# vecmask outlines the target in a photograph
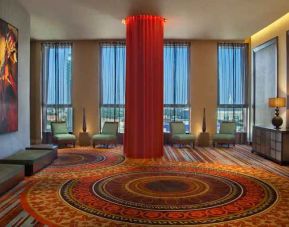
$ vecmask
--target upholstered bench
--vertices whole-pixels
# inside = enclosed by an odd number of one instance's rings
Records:
[[[17,184],[24,179],[24,166],[22,165],[1,164],[0,164],[0,195],[6,192]]]
[[[31,145],[28,147],[26,147],[26,150],[53,150],[51,151],[55,152],[56,157],[57,159],[57,154],[58,146],[53,144],[34,144],[36,145]]]
[[[57,156],[55,151],[51,150],[24,150],[26,151],[21,151],[14,154],[10,156],[0,160],[0,163],[5,164],[17,164],[24,165],[25,167],[25,174],[26,176],[30,176],[37,172],[51,163]]]

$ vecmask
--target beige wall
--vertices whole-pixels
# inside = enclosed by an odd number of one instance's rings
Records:
[[[287,75],[287,68],[286,37],[286,33],[289,29],[289,13],[284,16],[263,29],[252,36],[251,37],[251,51],[256,47],[265,42],[273,38],[278,37],[278,79],[279,77],[278,86],[279,97],[287,97],[289,90]],[[289,105],[286,112],[286,108],[281,108],[281,115],[284,121],[284,125],[289,126]],[[253,70],[252,73],[253,75]]]
[[[87,131],[91,134],[97,132],[99,128],[99,88],[98,84],[99,78],[99,68],[98,70],[99,62],[99,46],[97,42],[93,41],[74,41],[73,44],[73,82],[72,97],[74,112],[74,131],[77,136],[82,129],[82,111],[85,107],[86,113]]]
[[[77,136],[82,129],[82,110],[85,106],[87,119],[87,129],[90,134],[99,131],[99,70],[98,66],[99,50],[99,46],[97,41],[73,41],[73,78],[72,99],[74,110],[74,132]],[[211,133],[215,133],[216,125],[217,87],[217,41],[192,41],[191,44],[191,97],[192,108],[191,115],[191,128],[193,133],[197,135],[201,132],[202,124],[203,108],[206,107],[207,125],[207,131]],[[41,89],[33,89],[36,93],[32,99],[32,110],[35,114],[31,115],[31,134],[33,141],[37,141],[40,136],[41,118],[41,114],[38,109],[41,108]],[[40,80],[41,50],[39,41],[33,41],[31,51],[32,51],[31,66],[31,79],[36,81],[31,84],[40,84]]]
[[[207,131],[212,135],[216,130],[216,119],[217,97],[217,41],[192,41],[191,44],[191,111],[191,128],[193,133],[197,136],[202,130],[202,126],[203,108],[206,108],[206,113]]]

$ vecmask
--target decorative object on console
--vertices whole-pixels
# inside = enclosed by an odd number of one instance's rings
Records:
[[[276,129],[280,129],[280,127],[283,123],[283,119],[279,116],[279,108],[281,107],[285,107],[286,105],[286,98],[281,97],[278,97],[274,98],[269,98],[268,103],[269,107],[274,108],[275,108],[275,115],[272,119],[272,123],[275,127]]]
[[[83,123],[82,128],[83,132],[86,132],[87,131],[86,120],[86,115],[85,108],[83,108]]]
[[[4,21],[0,19],[0,133],[14,132],[18,130],[18,75],[18,31],[15,27]]]
[[[206,132],[206,110],[204,107],[203,112],[203,117],[202,130],[203,133]]]

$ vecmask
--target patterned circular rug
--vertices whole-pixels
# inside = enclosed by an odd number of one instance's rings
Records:
[[[22,204],[31,214],[44,223],[52,225],[64,225],[72,220],[79,225],[84,224],[98,225],[110,222],[116,226],[124,222],[128,226],[137,224],[144,225],[189,225],[214,224],[228,222],[237,224],[251,222],[250,218],[254,218],[254,222],[261,223],[275,216],[282,219],[289,212],[283,210],[280,215],[280,211],[288,201],[288,193],[282,190],[282,185],[279,178],[268,176],[263,172],[257,170],[254,177],[247,174],[251,171],[244,168],[205,164],[196,165],[185,163],[177,163],[169,165],[157,163],[144,164],[131,161],[127,161],[125,164],[106,169],[100,173],[96,172],[82,177],[71,179],[52,178],[35,181],[22,196]]]
[[[85,149],[83,148],[79,149],[76,148],[67,150],[64,149],[60,152],[58,152],[58,158],[47,168],[40,172],[40,174],[50,173],[77,172],[81,172],[90,171],[95,169],[99,169],[103,168],[112,167],[121,163],[125,160],[124,156],[118,153],[109,151],[97,151],[90,149]]]

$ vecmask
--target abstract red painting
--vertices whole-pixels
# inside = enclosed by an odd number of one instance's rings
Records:
[[[18,130],[18,31],[15,27],[4,21],[0,19],[0,133],[14,132]]]

